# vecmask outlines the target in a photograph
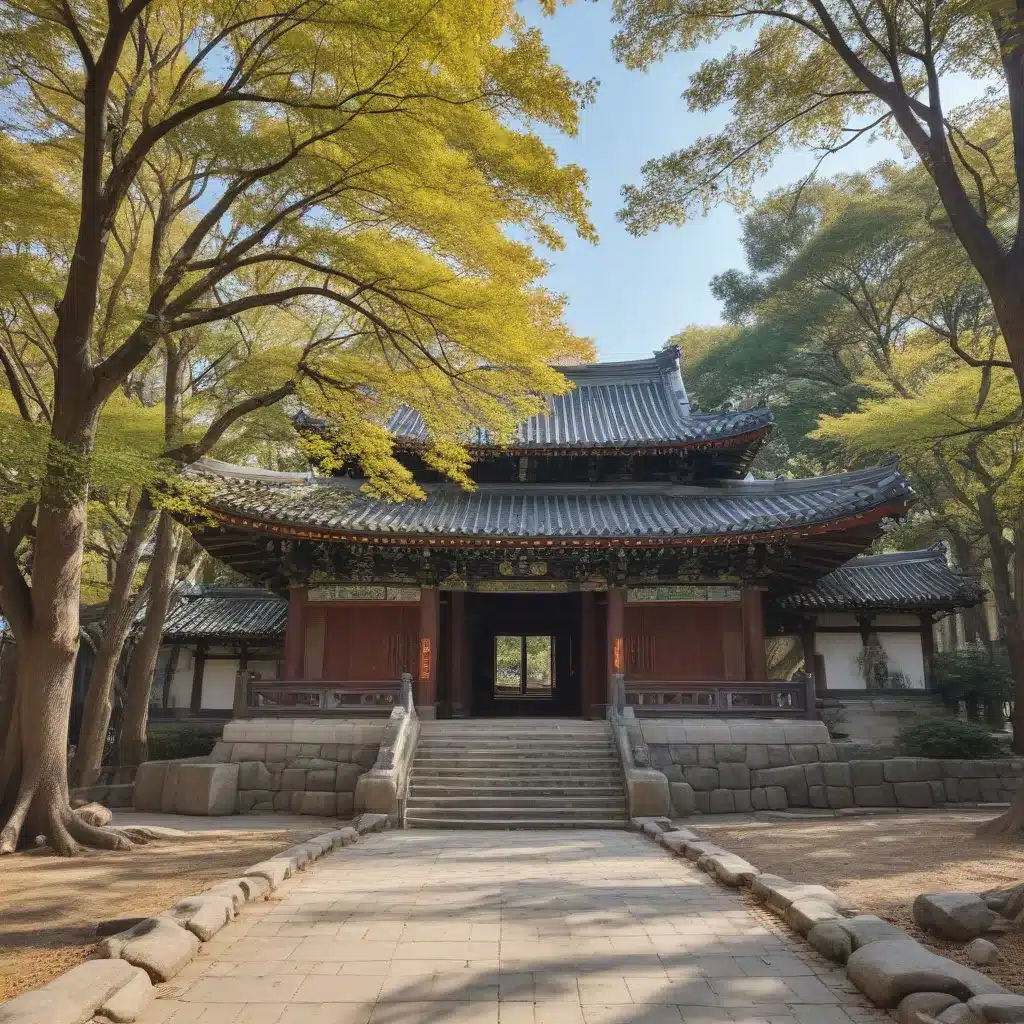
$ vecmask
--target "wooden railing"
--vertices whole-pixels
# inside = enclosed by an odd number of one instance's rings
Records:
[[[650,681],[630,679],[623,682],[623,700],[639,716],[732,716],[816,718],[814,680],[802,681]]]
[[[307,717],[349,717],[353,716],[388,717],[394,708],[402,705],[403,689],[411,685],[411,678],[379,681],[283,680],[261,680],[248,683],[247,712],[252,716]]]

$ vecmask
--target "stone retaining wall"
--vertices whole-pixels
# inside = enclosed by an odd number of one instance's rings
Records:
[[[323,720],[255,719],[231,721],[225,725],[222,740],[217,743],[208,761],[239,763],[238,790],[238,812],[273,810],[324,816],[349,816],[354,810],[354,794],[359,777],[374,765],[388,719],[364,721],[344,720]]]

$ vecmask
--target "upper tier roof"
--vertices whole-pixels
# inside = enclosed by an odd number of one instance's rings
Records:
[[[947,610],[974,605],[982,601],[985,593],[977,577],[954,569],[948,566],[944,546],[937,545],[926,549],[873,555],[859,556],[821,579],[810,589],[790,595],[780,602],[781,607],[791,610],[824,612],[867,610]]]
[[[400,543],[423,544],[434,538],[463,538],[469,541],[502,538],[527,542],[548,539],[611,541],[633,539],[677,543],[815,528],[868,513],[886,514],[886,509],[902,510],[912,497],[908,483],[893,465],[828,477],[798,480],[716,482],[703,486],[659,483],[606,485],[484,485],[472,493],[453,485],[427,486],[427,500],[394,504],[372,499],[359,492],[355,481],[248,469],[211,461],[196,464],[190,472],[203,477],[212,489],[205,502],[216,519],[255,532],[372,542],[386,536]]]
[[[548,411],[520,423],[513,448],[518,451],[565,449],[633,450],[750,443],[764,436],[773,422],[770,410],[762,409],[740,412],[692,413],[680,370],[680,351],[671,346],[648,359],[557,367],[575,386],[568,394],[551,397]],[[408,407],[393,415],[388,427],[398,443],[421,444],[428,438],[421,415]],[[495,443],[486,430],[478,430],[470,439],[470,447],[491,448]]]

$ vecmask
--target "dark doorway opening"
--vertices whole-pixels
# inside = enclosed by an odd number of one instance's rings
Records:
[[[574,717],[581,715],[580,628],[580,594],[485,594],[469,593],[466,601],[471,650],[472,712],[473,716]]]

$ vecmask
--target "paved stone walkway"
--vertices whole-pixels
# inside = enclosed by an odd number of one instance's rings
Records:
[[[390,831],[328,856],[280,891],[281,899],[251,907],[212,940],[140,1020],[141,1024],[425,1024],[448,1022],[492,1024],[719,1024],[871,1024],[889,1019],[851,990],[842,974],[799,940],[769,929],[762,915],[747,909],[739,893],[718,886],[696,868],[635,833],[610,831],[494,832]]]

